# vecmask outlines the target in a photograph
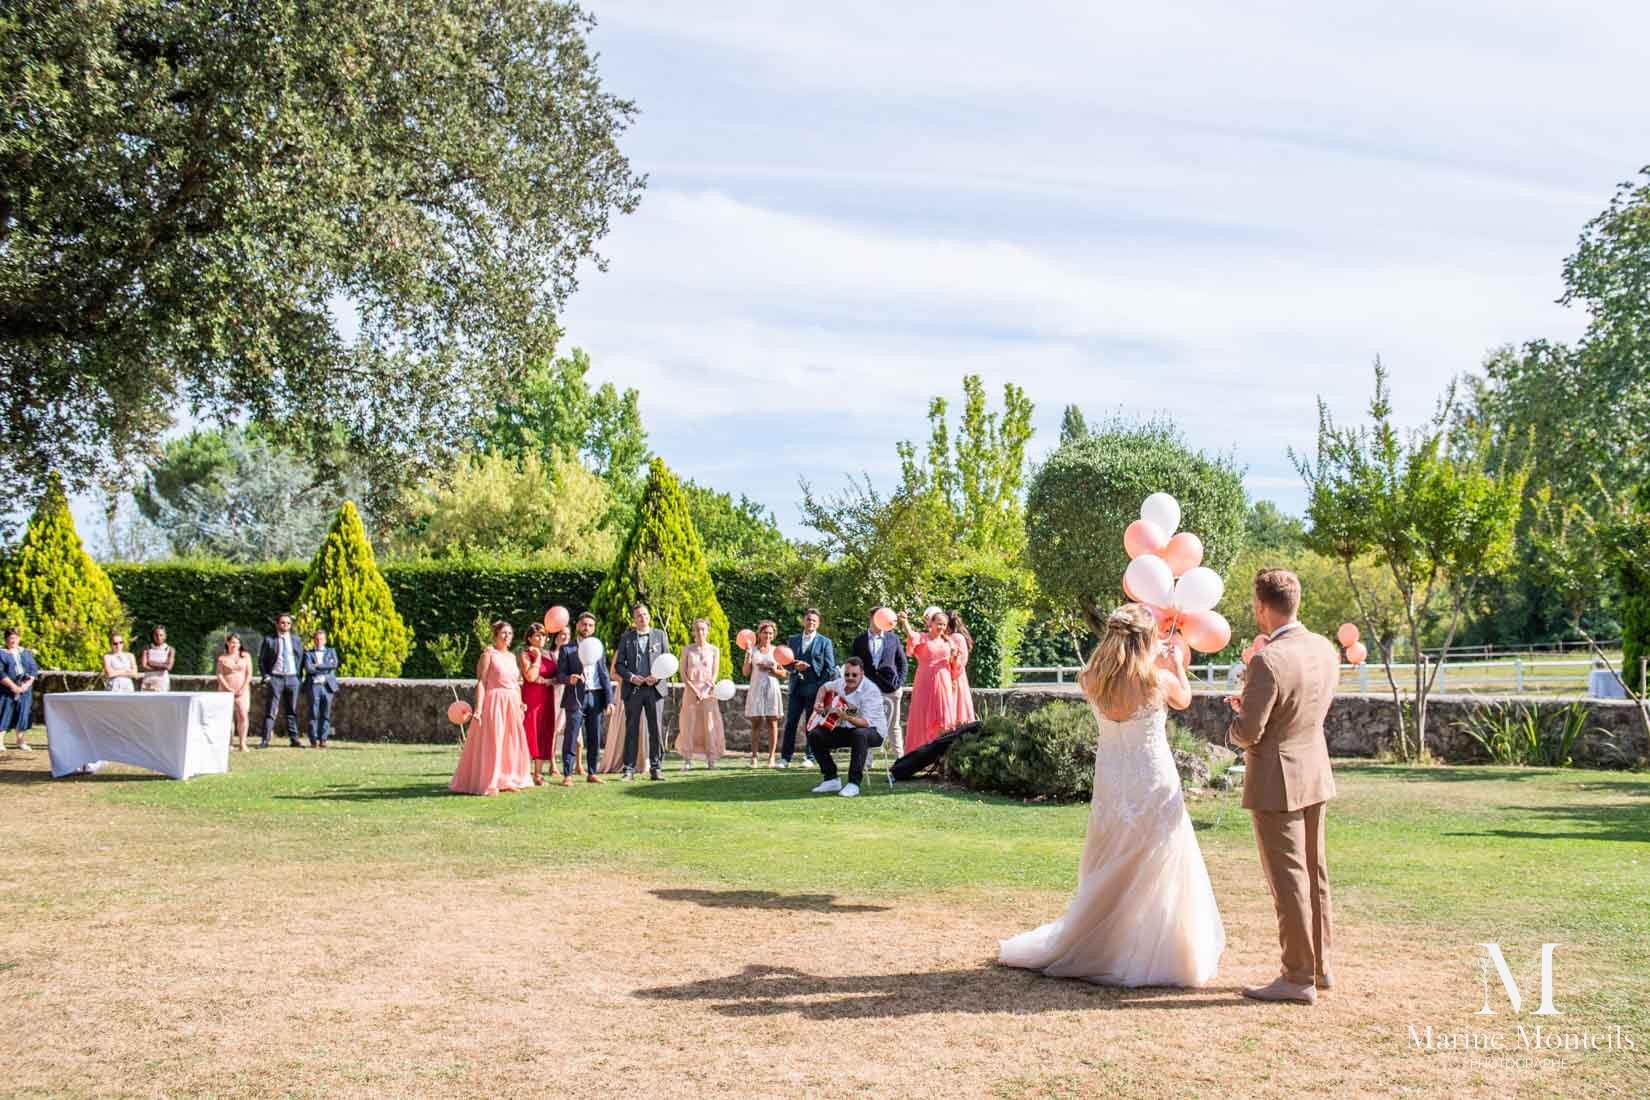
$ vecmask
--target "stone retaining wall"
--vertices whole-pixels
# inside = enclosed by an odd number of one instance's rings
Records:
[[[333,708],[334,735],[344,740],[410,743],[455,743],[457,733],[444,714],[454,697],[473,700],[473,681],[381,679],[345,679]],[[1642,767],[1650,765],[1650,744],[1635,705],[1630,702],[1582,699],[1590,708],[1589,729],[1572,751],[1576,764],[1597,767]],[[1387,696],[1347,694],[1337,696],[1325,725],[1331,753],[1341,757],[1378,757],[1390,753],[1394,738],[1393,703]],[[1429,707],[1429,746],[1436,757],[1447,762],[1469,762],[1483,758],[1478,745],[1461,730],[1463,720],[1478,709],[1512,702],[1508,697],[1435,696]],[[1038,685],[1007,689],[981,689],[973,692],[978,715],[1022,716],[1053,698],[1080,699],[1075,686]],[[1192,706],[1177,719],[1193,732],[1209,740],[1222,740],[1229,715],[1222,693],[1195,694]],[[89,690],[101,685],[93,673],[43,673],[36,694],[36,724],[41,723],[41,696],[54,691]],[[743,686],[738,696],[724,706],[729,752],[749,751],[749,726],[743,715]],[[177,690],[211,690],[214,685],[210,677],[174,676],[171,681]],[[1518,699],[1551,714],[1578,700],[1563,698]],[[252,737],[259,735],[264,710],[261,690],[253,688]],[[667,729],[675,729],[675,693],[666,703]]]

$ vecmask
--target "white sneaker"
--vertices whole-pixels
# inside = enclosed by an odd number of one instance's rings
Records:
[[[690,771],[693,767],[691,760],[683,760],[681,771]]]
[[[30,745],[25,740],[24,742],[20,742],[15,746],[16,750],[26,752],[33,751]]]
[[[790,761],[782,758],[777,763],[777,767],[781,769],[788,769],[792,766]]]
[[[860,788],[856,785],[851,783],[841,788],[839,796],[848,798],[855,797],[860,794]]]
[[[812,793],[821,794],[826,794],[835,793],[845,790],[840,779],[831,779],[823,782],[813,788]],[[849,788],[854,790],[857,794],[857,789]]]

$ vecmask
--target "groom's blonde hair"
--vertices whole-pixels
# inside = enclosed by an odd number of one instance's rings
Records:
[[[1155,661],[1157,634],[1156,620],[1148,607],[1138,603],[1121,605],[1109,616],[1101,639],[1077,681],[1087,698],[1103,712],[1128,713],[1155,702],[1160,691]]]

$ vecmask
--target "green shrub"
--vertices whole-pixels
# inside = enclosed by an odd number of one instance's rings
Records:
[[[1091,708],[1076,702],[1056,701],[1043,705],[1021,721],[999,716],[986,719],[977,734],[963,738],[948,756],[948,773],[966,787],[1026,798],[1081,800],[1091,797],[1096,730]]]
[[[692,622],[700,616],[709,620],[709,641],[722,651],[722,668],[732,668],[729,621],[719,601],[701,542],[692,524],[687,498],[679,481],[657,457],[652,462],[632,526],[608,574],[594,596],[592,607],[598,621],[598,634],[611,651],[631,622],[630,608],[639,601],[649,605],[654,625],[665,631],[673,651],[690,643]]]
[[[58,476],[51,474],[43,496],[19,544],[6,553],[0,567],[0,627],[17,626],[23,633],[23,645],[33,650],[43,669],[92,670],[99,668],[111,631],[127,629],[127,615],[105,571],[87,554],[77,532]]]
[[[1571,752],[1574,744],[1586,730],[1590,712],[1588,704],[1577,701],[1554,713],[1544,713],[1540,705],[1525,703],[1486,704],[1471,711],[1461,724],[1460,729],[1475,742],[1493,763],[1508,766],[1568,767],[1572,765]]]
[[[352,501],[342,503],[326,538],[318,551],[298,600],[298,611],[310,629],[325,629],[339,659],[339,672],[346,676],[398,677],[412,647],[412,633],[397,610],[389,587],[379,570],[358,513]]]

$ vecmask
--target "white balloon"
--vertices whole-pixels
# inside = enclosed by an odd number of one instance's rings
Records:
[[[1162,529],[1166,537],[1171,536],[1178,531],[1181,517],[1181,507],[1172,495],[1160,492],[1150,495],[1141,506],[1140,516]]]
[[[588,668],[598,665],[603,661],[604,649],[602,642],[593,636],[581,640],[578,644],[578,653],[581,664]]]
[[[1168,564],[1159,556],[1147,554],[1134,559],[1125,570],[1125,582],[1131,592],[1141,601],[1156,606],[1167,607],[1174,591],[1174,575]]]
[[[723,679],[716,682],[714,689],[714,695],[717,700],[725,702],[733,699],[736,693],[736,685],[732,679]]]
[[[678,672],[679,664],[678,658],[673,654],[666,652],[655,657],[651,666],[651,674],[659,680],[668,680]]]
[[[1187,571],[1179,580],[1174,593],[1174,606],[1185,611],[1212,611],[1223,596],[1224,584],[1218,573],[1208,567],[1200,566]]]

